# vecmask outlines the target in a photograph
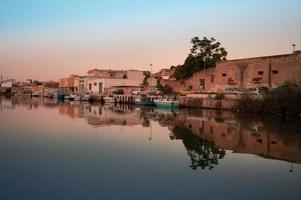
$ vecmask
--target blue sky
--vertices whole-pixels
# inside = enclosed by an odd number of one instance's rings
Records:
[[[39,79],[55,79],[73,73],[84,74],[88,69],[96,67],[118,69],[134,68],[143,69],[152,61],[155,70],[165,67],[182,63],[188,53],[190,46],[189,41],[194,36],[216,37],[229,52],[229,59],[287,53],[291,52],[291,43],[297,43],[297,48],[301,46],[301,28],[300,24],[301,16],[301,0],[288,0],[284,1],[276,0],[230,0],[226,1],[220,0],[207,1],[203,0],[102,0],[97,1],[61,0],[0,0],[0,53],[0,73],[9,76],[23,79],[29,76]],[[48,72],[45,76],[43,72]]]

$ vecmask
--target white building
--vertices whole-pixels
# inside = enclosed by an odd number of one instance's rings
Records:
[[[85,76],[79,76],[75,78],[74,79],[74,92],[78,94],[80,94],[87,93],[88,91],[88,83],[89,77]]]
[[[6,80],[1,83],[1,87],[4,88],[12,88],[13,84],[17,83],[16,82],[16,80],[14,79],[8,79]]]
[[[138,87],[142,84],[143,80],[127,79],[121,79],[95,78],[91,78],[87,81],[88,83],[88,90],[90,94],[103,94],[105,90],[105,88],[118,87]]]

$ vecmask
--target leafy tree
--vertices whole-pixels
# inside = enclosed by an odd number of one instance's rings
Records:
[[[186,79],[192,76],[195,72],[205,69],[211,68],[216,66],[216,62],[223,60],[226,60],[227,52],[225,48],[221,47],[221,43],[216,41],[216,39],[212,38],[209,39],[205,37],[201,40],[199,37],[195,37],[191,39],[192,47],[190,50],[190,53],[186,59],[183,65],[181,65],[177,66],[176,71],[175,69],[174,75],[178,80],[180,79],[181,80]]]
[[[173,91],[172,87],[168,85],[164,85],[163,87],[163,91],[165,94],[169,94],[173,92]]]
[[[161,83],[161,78],[159,78],[161,77],[157,78],[157,82],[156,85],[157,83],[156,87],[160,89],[163,89],[163,85]]]
[[[144,76],[143,83],[142,84],[143,86],[147,86],[148,85],[148,81],[147,81],[149,77],[150,79],[150,72],[149,71],[145,71],[143,72]]]

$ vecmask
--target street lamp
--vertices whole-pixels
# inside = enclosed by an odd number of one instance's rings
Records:
[[[296,44],[292,44],[293,48],[293,52],[295,52],[295,50]]]
[[[151,83],[150,86],[152,86],[152,63],[150,63],[150,79]]]

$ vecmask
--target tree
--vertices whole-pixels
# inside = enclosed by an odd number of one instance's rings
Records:
[[[221,47],[221,43],[216,41],[216,39],[212,38],[209,39],[205,37],[201,40],[200,41],[199,37],[195,37],[191,39],[192,47],[190,50],[190,53],[186,59],[183,65],[181,65],[177,66],[176,71],[175,69],[174,75],[178,80],[180,79],[181,80],[186,79],[192,76],[195,72],[205,69],[211,68],[216,66],[216,62],[223,60],[226,60],[227,52],[225,48]]]
[[[157,80],[156,87],[160,89],[163,89],[163,85],[161,83],[161,77],[158,77]]]
[[[150,78],[150,72],[149,71],[145,71],[143,72],[144,76],[144,77],[142,85],[144,86],[148,86],[148,78]]]

